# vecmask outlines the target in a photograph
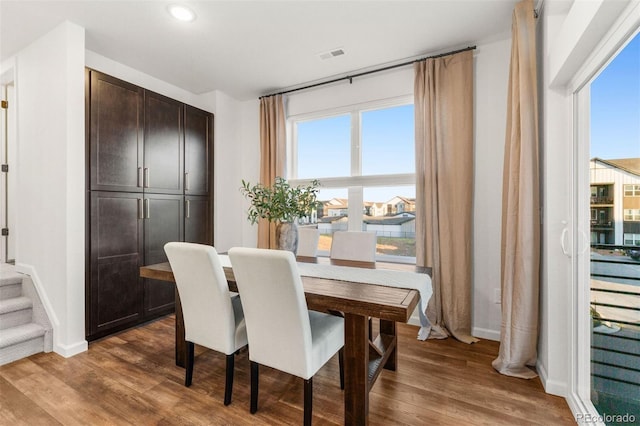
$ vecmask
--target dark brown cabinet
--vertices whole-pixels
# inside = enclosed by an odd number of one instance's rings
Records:
[[[90,158],[91,190],[142,192],[143,144],[143,123],[144,89],[100,73],[91,72],[90,77]]]
[[[185,182],[184,186],[186,195],[208,195],[210,182],[210,163],[211,155],[210,150],[212,146],[210,139],[213,133],[211,117],[210,113],[186,105],[185,112],[185,174],[184,176]]]
[[[92,340],[173,311],[175,306],[175,289],[172,283],[139,278],[139,266],[167,261],[163,246],[170,241],[186,241],[213,244],[212,190],[213,114],[92,70],[87,70],[87,130],[88,163],[87,198],[88,202],[87,221],[89,232],[87,240],[86,327],[87,339]]]
[[[143,253],[143,207],[142,194],[113,192],[93,191],[90,198],[91,218],[91,233],[90,276],[91,284],[88,295],[91,302],[89,320],[88,335],[100,336],[113,329],[137,323],[143,318],[143,293],[142,280],[139,276],[139,267],[142,263]]]
[[[212,233],[210,229],[211,222],[205,219],[211,217],[209,197],[200,196],[193,196],[185,195],[185,201],[184,212],[185,218],[185,230],[184,241],[202,244],[213,244],[212,237]]]
[[[163,248],[166,243],[172,241],[183,241],[184,218],[183,213],[183,199],[182,195],[158,194],[145,194],[144,205],[145,214],[144,235],[145,264],[154,264],[168,261]],[[156,280],[145,279],[145,291],[144,304],[145,315],[152,316],[169,313],[173,311],[175,299],[174,284]]]
[[[173,194],[183,194],[184,136],[183,125],[184,105],[179,102],[146,90],[145,94],[144,149],[144,158],[143,179],[145,192]]]

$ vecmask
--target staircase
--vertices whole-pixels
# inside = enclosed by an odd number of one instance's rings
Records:
[[[16,272],[13,266],[4,264],[0,268],[0,365],[4,365],[19,359],[41,352],[50,352],[52,348],[52,328],[32,282],[29,276]]]

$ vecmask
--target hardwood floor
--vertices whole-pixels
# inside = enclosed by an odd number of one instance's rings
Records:
[[[225,362],[224,355],[197,347],[193,383],[190,388],[184,388],[184,370],[174,365],[173,320],[170,316],[92,343],[87,352],[65,359],[53,353],[37,355],[0,367],[0,424],[23,425],[116,425],[127,424],[144,425],[205,424],[246,425],[302,424],[303,380],[266,367],[261,367],[259,409],[255,415],[249,414],[249,364],[246,350],[237,356],[232,404],[223,406]],[[498,353],[498,343],[486,340],[469,346],[451,339],[421,342],[416,340],[417,327],[400,324],[398,370],[394,372],[384,370],[370,393],[370,425],[450,425],[471,424],[497,425],[532,424],[551,425],[576,424],[564,399],[545,394],[539,380],[525,380],[502,376],[493,370],[491,363]],[[314,378],[314,425],[343,424],[343,403],[336,356]]]

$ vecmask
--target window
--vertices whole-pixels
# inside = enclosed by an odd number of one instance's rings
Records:
[[[627,221],[640,221],[640,209],[624,209],[624,220]]]
[[[640,185],[635,184],[637,185],[626,184],[625,186],[624,184],[624,196],[627,197],[636,196],[640,197]]]
[[[624,235],[624,245],[631,245],[640,246],[640,234],[636,234],[626,233]]]
[[[318,209],[318,226],[321,236],[319,247],[320,253],[329,254],[332,233],[337,230],[366,231],[375,231],[378,236],[377,255],[379,259],[415,262],[415,174],[414,111],[411,97],[380,102],[362,104],[339,110],[317,114],[289,117],[288,180],[294,185],[306,184],[313,179],[318,179],[321,185],[318,197],[322,204]]]

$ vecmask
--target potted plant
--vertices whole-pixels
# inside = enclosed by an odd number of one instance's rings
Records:
[[[255,225],[261,218],[276,224],[276,239],[279,243],[277,248],[297,252],[298,233],[297,228],[297,219],[311,214],[316,205],[318,188],[320,184],[318,180],[313,180],[310,185],[293,187],[283,178],[278,176],[272,186],[266,186],[259,183],[254,185],[242,180],[242,186],[240,190],[250,203],[247,214],[248,220]]]

